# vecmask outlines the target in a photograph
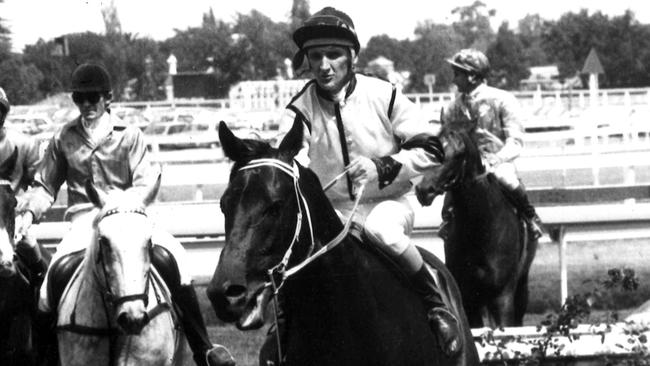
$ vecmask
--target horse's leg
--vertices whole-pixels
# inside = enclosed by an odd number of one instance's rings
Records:
[[[471,328],[479,328],[484,326],[481,311],[480,299],[480,295],[472,285],[465,283],[461,290],[461,294],[463,305],[469,324]],[[460,282],[459,285],[460,288]]]
[[[523,319],[525,315],[528,302],[529,295],[528,286],[528,272],[525,275],[521,277],[516,288],[514,296],[515,320],[515,325],[519,326],[523,325]]]
[[[25,313],[15,315],[11,322],[9,340],[10,346],[14,351],[13,361],[15,365],[19,365],[23,366],[32,365],[35,363],[35,359],[32,344],[31,317],[29,314]]]

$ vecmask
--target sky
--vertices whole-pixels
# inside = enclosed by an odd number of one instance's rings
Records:
[[[190,27],[200,26],[203,14],[212,8],[216,17],[231,22],[237,13],[248,13],[254,8],[276,21],[287,21],[293,0],[114,0],[123,31],[158,40],[163,40],[174,35],[174,29],[184,30]],[[0,5],[0,19],[11,29],[14,51],[21,52],[25,44],[33,44],[40,38],[47,40],[69,33],[89,31],[100,33],[104,31],[100,8],[112,0],[4,0]],[[412,38],[414,30],[418,23],[427,20],[448,24],[457,19],[450,13],[454,7],[471,5],[475,0],[449,0],[445,1],[427,0],[308,0],[312,14],[325,6],[332,6],[348,13],[353,18],[362,46],[374,35],[386,34],[397,39]],[[591,12],[600,11],[610,16],[622,15],[626,9],[631,9],[640,23],[650,23],[650,2],[642,0],[483,0],[488,8],[497,10],[493,26],[495,30],[505,19],[513,28],[526,14],[540,14],[544,19],[554,20],[567,12],[576,12],[584,8]]]

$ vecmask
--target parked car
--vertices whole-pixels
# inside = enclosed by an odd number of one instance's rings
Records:
[[[8,127],[29,135],[34,135],[54,129],[55,125],[51,119],[46,114],[36,114],[14,115],[10,115],[6,118],[5,125]]]
[[[124,123],[133,125],[139,128],[144,131],[144,129],[152,122],[142,110],[135,108],[124,107],[120,107],[112,110],[113,114],[121,119]]]

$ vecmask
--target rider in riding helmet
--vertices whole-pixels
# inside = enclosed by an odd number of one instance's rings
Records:
[[[16,195],[16,199],[20,202],[24,200],[24,192],[34,183],[34,176],[38,166],[39,160],[39,151],[36,142],[31,138],[19,132],[4,127],[5,121],[10,109],[10,103],[4,90],[0,87],[0,156],[5,159],[17,150],[17,160],[9,182]],[[23,237],[19,237],[15,249],[16,253],[21,261],[28,267],[31,273],[30,279],[30,283],[33,288],[37,290],[41,283],[49,262],[49,253],[39,246],[32,245],[29,238]]]
[[[112,97],[110,76],[102,65],[86,63],[78,66],[72,74],[71,83],[72,99],[80,112],[80,116],[67,123],[55,133],[51,139],[40,166],[33,189],[28,192],[28,199],[18,209],[22,216],[20,232],[27,232],[33,221],[39,219],[52,206],[63,183],[67,183],[69,211],[73,222],[81,217],[80,213],[92,207],[84,188],[86,180],[91,180],[100,187],[107,189],[114,187],[131,190],[145,194],[158,178],[160,170],[158,165],[153,165],[149,159],[143,135],[139,129],[124,123],[110,112]],[[152,263],[161,274],[168,286],[196,364],[200,366],[234,365],[234,361],[228,351],[222,346],[212,344],[208,336],[194,289],[185,250],[175,238],[159,228],[155,228],[152,238],[154,245]],[[52,330],[56,320],[56,304],[51,301],[51,287],[63,276],[66,282],[80,261],[74,261],[88,243],[83,240],[75,240],[81,236],[87,238],[91,229],[90,225],[73,225],[58,246],[40,291],[38,325],[48,336],[43,346],[54,345],[56,337]],[[46,357],[54,358],[50,352]]]
[[[391,83],[354,72],[360,46],[353,22],[347,14],[331,7],[326,7],[307,19],[294,33],[293,38],[299,49],[294,61],[294,68],[306,61],[313,78],[293,99],[287,107],[280,123],[282,132],[286,132],[297,119],[306,126],[303,147],[296,157],[300,163],[311,168],[324,184],[346,170],[348,174],[325,192],[336,210],[345,218],[350,216],[361,185],[366,184],[358,209],[354,214],[354,221],[361,233],[389,253],[408,275],[414,288],[421,297],[426,308],[428,321],[444,352],[451,355],[459,351],[461,347],[458,321],[443,302],[437,285],[427,269],[419,252],[410,239],[414,221],[414,212],[405,196],[411,189],[411,180],[439,163],[442,158],[442,147],[433,129],[420,114],[420,110]],[[282,322],[279,322],[280,340],[285,342]],[[275,340],[269,337],[265,347],[273,348]],[[272,363],[277,361],[272,353],[267,356]]]
[[[514,161],[521,153],[523,146],[523,130],[519,106],[515,96],[506,91],[488,86],[486,81],[490,68],[488,58],[480,51],[473,49],[463,49],[447,60],[454,72],[454,81],[459,93],[442,114],[442,123],[464,127],[469,126],[477,128],[478,144],[487,168],[494,174],[505,189],[510,199],[527,222],[530,234],[535,240],[543,234],[542,223],[529,201],[524,186],[518,178]],[[449,219],[453,218],[451,196],[447,194],[444,201],[442,213],[443,222],[439,230],[439,236],[446,238]],[[421,192],[420,186],[415,189]],[[431,202],[420,202],[424,204]]]

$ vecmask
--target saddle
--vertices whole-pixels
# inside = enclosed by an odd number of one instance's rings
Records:
[[[55,304],[52,308],[56,307],[75,272],[80,265],[84,258],[85,250],[82,250],[65,255],[55,262],[51,264],[48,281],[48,297],[50,300],[50,304]],[[180,277],[177,264],[175,260],[169,251],[163,247],[154,244],[152,251],[151,261],[153,265],[158,271],[163,280],[172,292],[176,290],[180,285]]]

